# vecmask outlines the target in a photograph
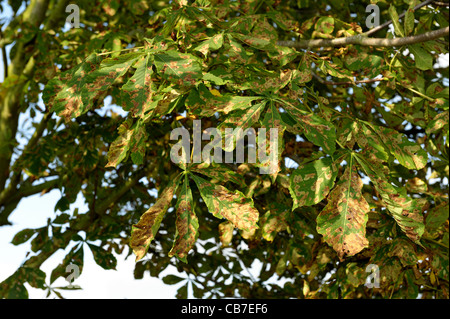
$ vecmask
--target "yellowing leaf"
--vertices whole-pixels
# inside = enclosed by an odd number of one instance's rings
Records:
[[[328,203],[317,218],[317,231],[324,236],[324,240],[336,251],[340,259],[343,260],[345,256],[352,256],[358,253],[363,249],[367,247],[369,243],[365,236],[368,217],[369,206],[361,192],[363,184],[361,179],[358,174],[354,161],[353,156],[350,156],[347,167],[338,184],[331,192],[328,198]]]
[[[185,179],[180,191],[176,208],[176,234],[172,249],[169,253],[169,257],[176,256],[182,261],[187,262],[186,258],[188,253],[193,247],[198,236],[198,228],[199,226],[198,219],[195,214],[193,204],[193,199],[191,190],[189,186],[189,182],[188,175],[185,175]]]
[[[171,181],[166,187],[153,206],[150,207],[141,217],[138,223],[132,226],[130,245],[136,256],[136,261],[142,259],[146,253],[160,226],[161,222],[171,203],[174,194],[178,186],[179,175],[175,180]]]
[[[232,192],[223,186],[211,183],[197,176],[191,175],[196,184],[205,203],[212,214],[218,218],[225,218],[233,224],[238,229],[250,231],[258,228],[257,223],[259,216],[259,212],[254,208],[252,199],[246,197],[239,191]]]

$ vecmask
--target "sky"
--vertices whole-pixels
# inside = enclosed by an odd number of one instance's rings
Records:
[[[89,249],[84,249],[84,266],[81,276],[73,281],[73,284],[81,286],[83,290],[67,291],[62,292],[64,297],[74,299],[121,299],[126,298],[130,299],[175,298],[176,291],[183,283],[172,286],[166,285],[159,279],[170,273],[177,274],[175,267],[170,267],[160,274],[160,278],[153,278],[147,272],[141,280],[134,279],[133,272],[135,263],[133,254],[126,261],[123,255],[117,256],[117,270],[105,270],[96,264]],[[10,218],[11,226],[0,227],[0,282],[9,277],[27,259],[26,254],[31,251],[29,242],[18,246],[11,245],[11,241],[15,234],[25,228],[38,228],[47,224],[47,218],[54,218],[54,207],[61,195],[57,189],[43,196],[35,195],[22,200]],[[60,250],[45,262],[41,268],[47,275],[47,284],[51,272],[62,260],[73,246],[69,246],[66,250]],[[46,292],[42,290],[33,288],[28,285],[29,297],[33,299],[46,298]],[[81,212],[89,210],[80,195],[76,202],[71,206],[71,210],[78,207]],[[436,66],[449,67],[449,54],[440,57]],[[63,278],[58,278],[52,286],[65,286],[69,283]],[[8,5],[4,5],[5,12],[0,13],[0,19],[12,15]],[[256,278],[259,267],[256,265],[249,270]],[[0,62],[0,83],[3,82],[3,62]],[[27,120],[27,114],[21,116],[20,121],[21,125]],[[27,141],[18,136],[20,142]],[[57,297],[53,294],[50,298]],[[292,167],[292,163],[287,164]]]

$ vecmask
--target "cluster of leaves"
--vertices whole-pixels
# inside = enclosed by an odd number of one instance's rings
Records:
[[[352,12],[365,12],[365,4],[357,1],[185,1],[159,2],[110,0],[95,8],[86,3],[82,18],[83,28],[69,30],[52,40],[44,33],[37,34],[43,51],[52,54],[63,69],[43,59],[38,79],[45,84],[42,96],[48,110],[63,118],[49,127],[49,132],[22,164],[36,179],[48,176],[52,163],[56,163],[55,175],[66,177],[60,186],[63,195],[55,208],[62,212],[43,229],[21,231],[12,242],[19,245],[32,238],[32,251],[46,255],[75,243],[63,262],[51,273],[51,283],[64,274],[65,266],[72,262],[81,266],[86,243],[98,264],[106,269],[116,268],[112,250],[119,254],[129,244],[137,259],[135,277],[141,279],[145,270],[157,277],[170,263],[187,274],[186,278],[170,275],[162,279],[169,285],[183,282],[176,297],[187,297],[190,288],[195,297],[212,297],[387,298],[448,297],[448,175],[448,67],[439,78],[433,64],[439,55],[448,52],[446,46],[437,40],[396,48],[376,49],[355,45],[332,49],[300,50],[277,45],[278,40],[343,37],[362,33],[363,18],[352,18]],[[262,163],[210,163],[178,165],[170,161],[170,131],[180,126],[192,131],[194,119],[202,119],[202,128],[218,127],[223,134],[225,128],[277,128],[279,153],[276,172],[266,175],[258,173]],[[412,11],[416,1],[398,1],[393,5],[378,1],[384,17],[393,20],[397,37],[430,31],[435,24],[446,27],[445,13],[426,10]],[[12,297],[23,293],[23,282],[45,289],[45,274],[33,267],[43,262],[37,257],[1,284],[0,292]],[[364,286],[368,264],[380,266],[381,288],[369,289]],[[100,115],[103,99],[108,96],[128,115]],[[91,210],[85,214],[67,213],[81,190]],[[263,265],[258,278],[244,272],[257,260]],[[123,21],[134,18],[137,30],[125,29]],[[90,25],[91,18],[98,14],[106,24]],[[396,12],[408,9],[403,25]],[[356,80],[379,77],[379,81],[366,84]],[[145,191],[157,187],[157,199]],[[234,146],[227,146],[222,152],[233,152]],[[267,283],[276,275],[281,281]],[[384,29],[378,34],[390,37]],[[346,79],[344,86],[335,79]],[[148,185],[139,180],[146,176]]]

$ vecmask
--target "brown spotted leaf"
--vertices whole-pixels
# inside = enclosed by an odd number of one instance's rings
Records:
[[[288,125],[285,129],[295,134],[304,134],[309,141],[318,146],[322,147],[327,154],[333,154],[336,148],[336,130],[333,124],[313,113],[309,113],[296,107],[289,103],[285,103],[284,107],[286,111],[291,117],[295,121],[295,125]]]
[[[333,187],[338,171],[336,164],[332,160],[331,158],[324,158],[300,166],[291,174],[289,190],[293,199],[293,210],[298,207],[315,205],[325,198]]]
[[[409,169],[422,169],[427,163],[428,157],[427,153],[419,144],[409,141],[407,137],[403,134],[396,131],[396,130],[384,127],[373,125],[371,125],[372,129],[377,133],[381,140],[389,151],[400,163],[402,165]]]
[[[289,225],[290,210],[288,206],[287,206],[282,203],[275,202],[269,204],[267,208],[268,210],[261,219],[261,223],[262,225],[261,230],[263,238],[268,241],[272,242],[274,239],[277,233],[283,231],[287,229]]]
[[[111,145],[108,154],[108,162],[106,167],[115,167],[127,157],[129,153],[131,153],[131,157],[134,164],[138,165],[143,164],[143,161],[145,153],[145,144],[148,135],[144,125],[139,121],[132,125],[132,119],[128,119],[119,126],[119,135]]]
[[[204,162],[205,163],[195,164],[189,168],[189,170],[207,176],[212,180],[216,180],[222,182],[226,182],[230,181],[238,185],[242,185],[245,184],[245,181],[240,174],[232,170],[221,164]]]
[[[227,221],[220,223],[218,227],[220,240],[223,246],[227,246],[231,243],[233,235],[234,227],[234,226],[231,222]]]
[[[198,62],[196,57],[187,53],[181,53],[173,50],[162,53],[158,53],[154,55],[154,63],[158,72],[162,77],[170,82],[180,86],[192,86],[203,76],[200,63]]]
[[[419,243],[419,241],[424,232],[425,228],[423,221],[422,208],[425,203],[420,199],[413,199],[407,196],[405,191],[403,192],[392,185],[379,166],[361,155],[357,154],[356,159],[373,183],[380,196],[382,201],[392,215],[402,231],[414,242]]]
[[[160,226],[161,222],[171,203],[173,196],[176,191],[180,177],[180,175],[170,182],[166,187],[157,200],[141,217],[138,223],[132,226],[130,245],[136,256],[136,261],[142,259],[146,253]]]
[[[368,246],[369,242],[366,238],[366,224],[368,220],[369,205],[366,201],[361,192],[363,183],[357,171],[354,161],[353,156],[348,157],[348,165],[335,188],[333,189],[328,197],[328,203],[317,218],[317,231],[324,236],[324,240],[336,251],[341,261],[346,256],[353,256]]]
[[[191,176],[195,182],[206,205],[211,213],[218,218],[225,218],[233,224],[237,228],[243,230],[251,231],[258,228],[257,223],[259,216],[259,212],[254,208],[252,199],[246,197],[239,191],[232,192],[220,185],[214,184],[194,175]]]
[[[204,84],[200,84],[197,89],[192,89],[186,101],[186,105],[191,112],[195,115],[202,116],[211,116],[218,112],[226,114],[236,110],[244,110],[249,108],[254,100],[262,99],[262,97],[252,96],[238,96],[230,94],[219,96],[213,95]]]
[[[88,94],[86,87],[91,84],[87,75],[98,67],[101,61],[97,54],[91,54],[81,63],[76,66],[72,69],[63,73],[59,76],[49,81],[43,93],[44,102],[58,115],[64,117],[68,121],[71,117],[76,117],[88,111],[94,97],[93,94]]]
[[[191,190],[189,186],[189,180],[188,175],[185,175],[184,182],[181,187],[176,208],[176,231],[175,240],[172,248],[169,253],[169,257],[176,256],[182,261],[187,262],[187,255],[194,245],[198,236],[198,228],[199,226],[198,219],[194,211],[193,199]]]
[[[123,107],[125,111],[130,111],[133,117],[144,117],[145,114],[157,106],[157,101],[154,101],[153,96],[155,92],[152,87],[152,76],[153,72],[152,67],[152,56],[149,53],[140,59],[137,65],[137,68],[134,74],[122,88],[124,105]]]

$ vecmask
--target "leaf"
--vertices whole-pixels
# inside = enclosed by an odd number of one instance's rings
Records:
[[[394,26],[395,34],[400,37],[404,37],[404,31],[399,21],[399,18],[396,10],[394,5],[391,4],[388,11]]]
[[[281,203],[272,203],[267,207],[268,209],[261,220],[262,225],[261,230],[262,235],[265,240],[272,242],[274,239],[277,233],[285,230],[289,227],[289,223],[290,211],[289,207]]]
[[[143,117],[148,112],[156,107],[158,105],[152,99],[154,94],[152,86],[152,64],[153,60],[151,55],[147,54],[140,59],[137,65],[137,68],[134,74],[122,88],[123,100],[125,101],[124,110],[131,112],[133,117]]]
[[[389,158],[389,152],[385,149],[384,144],[382,140],[379,135],[375,134],[368,126],[361,122],[357,122],[358,127],[356,130],[356,140],[358,144],[367,154],[372,160],[377,161],[387,161]]]
[[[155,204],[148,209],[141,217],[138,223],[132,226],[132,229],[130,241],[130,245],[136,256],[136,261],[142,259],[146,253],[160,226],[161,222],[171,203],[173,196],[177,189],[180,175],[170,182],[161,194]]]
[[[76,117],[87,112],[94,97],[94,95],[88,93],[86,87],[90,85],[90,79],[87,75],[99,66],[100,60],[97,54],[93,53],[88,56],[86,60],[76,66],[71,70],[65,72],[50,81],[44,90],[43,97],[45,102],[57,115],[62,116],[68,121],[71,118]]]
[[[11,242],[12,244],[16,246],[22,244],[31,239],[40,229],[28,229],[28,228],[20,231],[15,235]]]
[[[409,169],[414,169],[418,170],[423,168],[427,164],[428,156],[426,151],[419,145],[415,143],[408,140],[406,136],[400,133],[395,130],[388,128],[379,126],[371,125],[371,126],[378,135],[391,154],[404,166]],[[381,148],[378,148],[379,153]]]
[[[193,50],[195,50],[201,52],[205,57],[207,56],[209,52],[218,50],[222,47],[223,43],[223,34],[217,34],[204,41]]]
[[[326,120],[312,113],[308,113],[289,104],[285,104],[285,108],[288,114],[296,121],[296,125],[287,125],[287,130],[295,134],[304,134],[308,140],[314,144],[322,147],[327,154],[333,154],[336,148],[336,134],[334,125]]]
[[[117,260],[113,254],[107,251],[101,247],[91,244],[88,243],[89,246],[93,255],[95,262],[104,269],[108,270],[109,269],[116,269],[117,264]]]
[[[189,184],[188,176],[186,173],[183,185],[181,187],[176,208],[176,231],[175,240],[172,248],[169,253],[169,257],[176,256],[182,261],[187,262],[187,255],[194,245],[198,236],[198,231],[199,223],[194,211],[192,193]]]
[[[231,222],[227,221],[220,223],[218,227],[219,235],[220,240],[223,246],[227,246],[231,243],[233,235],[234,227],[234,226]]]
[[[193,174],[192,177],[195,182],[206,205],[211,213],[218,218],[225,218],[233,224],[237,228],[242,230],[251,231],[258,228],[257,224],[259,213],[253,206],[253,200],[244,196],[241,192],[236,190],[234,193],[230,191],[221,185],[213,184]]]
[[[283,135],[285,130],[285,126],[279,113],[278,108],[272,102],[268,108],[264,118],[261,122],[261,128],[266,128],[266,133],[264,137],[264,141],[261,141],[262,134],[258,134],[258,160],[257,165],[260,169],[260,174],[270,174],[274,182],[281,168],[280,167],[280,158],[283,151],[284,144],[283,141]],[[277,133],[272,136],[273,133]]]
[[[433,56],[424,49],[423,48],[420,44],[411,44],[413,45],[408,45],[408,48],[414,56],[415,65],[417,69],[425,71],[428,70],[432,70],[433,68]]]
[[[222,182],[227,182],[229,181],[239,185],[245,184],[245,181],[243,180],[241,175],[234,171],[226,167],[226,166],[215,163],[211,163],[205,162],[206,163],[196,164],[189,167],[189,170],[209,177],[212,181],[215,180]]]
[[[414,6],[412,3],[406,12],[405,17],[404,23],[405,35],[406,36],[407,36],[411,34],[414,28],[415,21],[414,14]]]
[[[83,269],[84,259],[84,253],[83,244],[78,244],[71,249],[69,253],[65,256],[64,260],[58,266],[52,270],[50,277],[50,284],[60,277],[65,277],[65,278],[71,274],[65,270],[69,264],[73,264],[77,266],[79,271],[77,275],[81,275]]]
[[[289,190],[293,199],[293,205],[292,210],[294,210],[298,207],[315,205],[325,198],[333,187],[338,171],[336,164],[332,160],[331,158],[324,158],[300,166],[291,174]]]
[[[200,84],[196,90],[192,89],[186,101],[186,105],[193,114],[200,116],[208,117],[213,115],[217,112],[221,112],[227,114],[233,111],[246,109],[250,107],[252,101],[263,98],[262,97],[242,96],[237,96],[229,94],[221,96],[216,96],[211,93],[204,84]]]
[[[132,124],[132,119],[129,118],[121,124],[118,130],[119,131],[119,135],[113,143],[112,143],[108,152],[108,162],[106,167],[115,167],[126,158],[129,152],[131,152],[131,157],[134,164],[138,165],[143,164],[145,152],[145,144],[148,135],[144,126],[141,121],[138,121],[134,124]]]
[[[430,210],[426,215],[426,228],[428,232],[433,232],[435,231],[448,220],[449,216],[449,207],[448,202],[444,204],[436,207]]]
[[[357,172],[356,166],[354,162],[353,155],[350,155],[347,166],[339,182],[328,197],[328,203],[317,218],[317,231],[324,236],[324,240],[335,250],[342,262],[344,256],[353,256],[368,246],[369,242],[366,238],[366,225],[368,218],[369,206],[361,192],[363,184]]]
[[[376,166],[379,166],[358,154],[356,154],[356,159],[373,183],[383,202],[391,213],[396,222],[404,233],[414,242],[419,243],[419,240],[423,234],[425,227],[423,223],[422,209],[423,203],[418,200],[415,200],[396,190],[396,188],[390,183],[381,169]]]
[[[162,280],[165,284],[169,285],[173,285],[178,283],[186,279],[184,278],[183,278],[170,274],[162,278]]]
[[[162,77],[170,82],[180,86],[192,86],[203,76],[200,64],[197,61],[193,55],[186,53],[182,53],[172,50],[162,53],[158,53],[154,55],[154,63],[158,71],[162,76]]]

